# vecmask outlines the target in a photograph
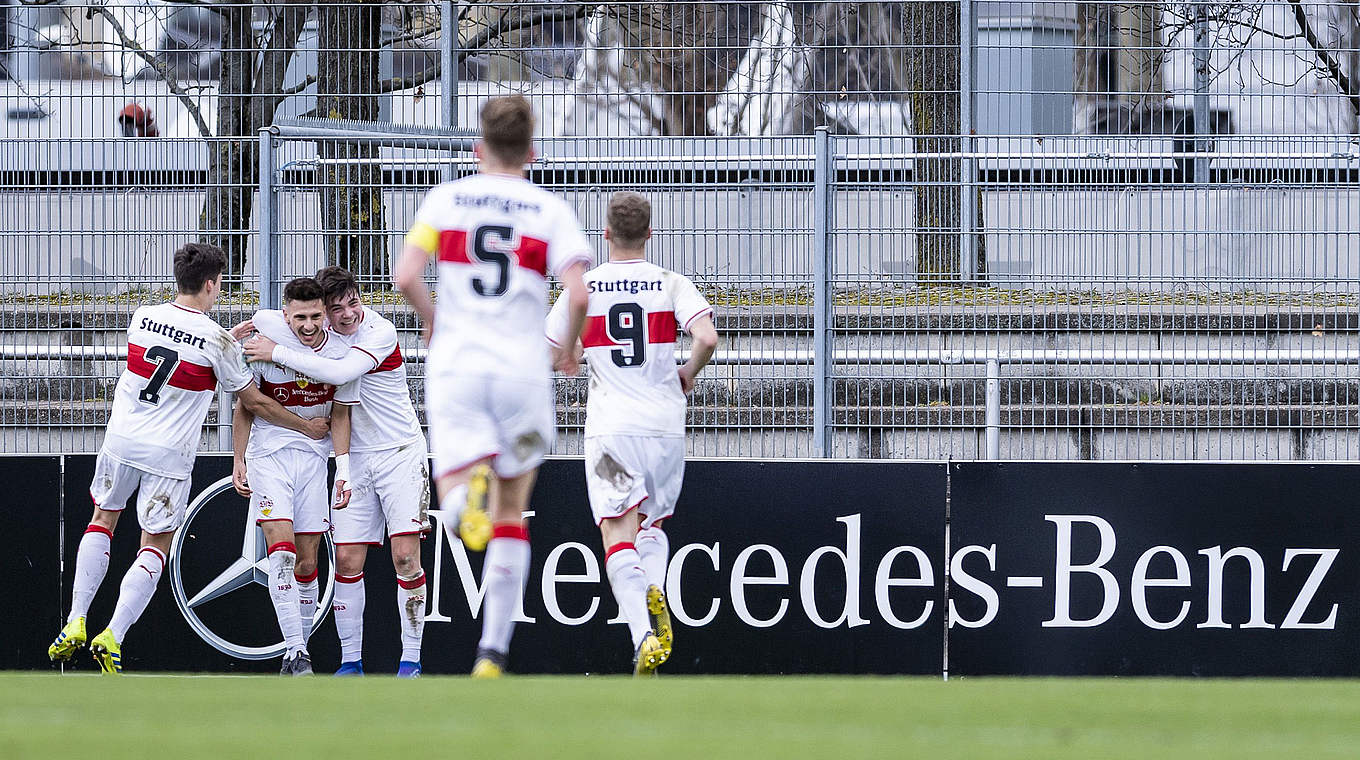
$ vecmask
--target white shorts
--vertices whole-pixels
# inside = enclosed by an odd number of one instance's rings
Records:
[[[638,509],[643,528],[651,527],[672,516],[683,484],[685,464],[685,439],[681,437],[663,437],[611,435],[586,438],[584,443],[587,489],[593,516],[597,525],[605,519],[617,518],[634,508]]]
[[[252,492],[250,500],[252,512],[257,523],[283,520],[292,521],[294,534],[320,534],[330,529],[330,519],[327,459],[318,455],[315,451],[289,446],[265,456],[246,459],[247,479]]]
[[[106,511],[122,511],[134,490],[138,493],[136,507],[139,524],[144,531],[154,534],[171,533],[183,524],[192,481],[188,478],[174,479],[147,472],[119,461],[101,451],[97,458],[94,477],[89,491],[95,506]]]
[[[494,457],[493,468],[499,477],[508,478],[523,474],[538,466],[553,444],[556,430],[552,386],[477,376],[428,378],[426,401],[436,478],[457,472],[484,458]]]
[[[427,450],[423,439],[398,448],[369,452],[351,452],[351,476],[354,480],[350,504],[345,508],[332,513],[333,535],[336,544],[364,544],[381,545],[385,536],[418,535],[431,529],[428,514],[430,495]]]

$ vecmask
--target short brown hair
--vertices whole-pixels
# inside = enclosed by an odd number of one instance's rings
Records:
[[[651,221],[651,205],[645,196],[635,192],[624,191],[615,193],[610,200],[607,212],[607,225],[613,242],[621,247],[631,249],[641,248],[647,239]]]
[[[205,243],[188,243],[176,251],[173,257],[173,271],[179,293],[189,295],[197,294],[202,290],[206,282],[216,279],[227,267],[227,259],[225,253],[217,246]]]
[[[527,161],[531,150],[535,119],[532,107],[528,100],[520,95],[490,98],[483,107],[480,114],[482,143],[497,161],[509,164],[521,164]]]
[[[299,277],[288,282],[283,288],[283,299],[284,303],[295,301],[306,301],[323,300],[324,293],[319,283],[313,277]]]
[[[326,266],[316,272],[315,279],[323,293],[323,303],[328,304],[334,300],[346,298],[352,291],[357,295],[359,291],[359,284],[357,278],[347,269],[337,266]]]

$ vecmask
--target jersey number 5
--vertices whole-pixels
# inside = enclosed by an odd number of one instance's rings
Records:
[[[622,348],[611,350],[611,359],[617,367],[639,367],[645,362],[647,341],[644,310],[636,303],[618,303],[611,307],[607,316],[607,327],[609,338],[616,343],[628,342],[627,352]]]
[[[512,262],[514,232],[511,227],[500,225],[484,225],[476,229],[472,237],[471,254],[477,263],[489,263],[497,266],[497,276],[494,286],[489,286],[486,280],[479,276],[473,277],[471,285],[479,296],[496,297],[504,295],[508,291],[510,270]]]
[[[160,346],[154,346],[146,350],[145,359],[156,363],[156,368],[152,373],[146,385],[138,395],[140,401],[155,405],[159,404],[161,391],[172,375],[180,360],[178,353],[171,349]]]

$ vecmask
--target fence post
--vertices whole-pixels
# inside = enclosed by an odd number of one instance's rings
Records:
[[[813,309],[813,450],[816,457],[825,457],[830,455],[830,422],[832,406],[830,376],[834,363],[831,353],[834,311],[830,290],[832,267],[829,245],[831,202],[832,164],[830,135],[827,126],[820,126],[814,132],[813,217]]]
[[[260,308],[280,309],[279,280],[279,260],[277,246],[278,225],[276,204],[277,200],[274,178],[275,166],[274,139],[278,132],[273,126],[259,129],[259,176],[258,209],[259,231],[256,249],[260,300]]]
[[[994,461],[1000,459],[1000,399],[999,372],[1000,362],[996,359],[987,359],[986,364],[985,397],[985,428],[986,434],[985,449],[985,459]]]
[[[445,0],[440,5],[442,34],[441,53],[441,100],[442,126],[448,130],[458,127],[459,77],[457,52],[460,46],[458,12],[461,2],[457,0]],[[441,173],[443,181],[452,181],[455,177],[451,153]]]
[[[1211,133],[1209,106],[1209,71],[1211,51],[1210,46],[1208,12],[1205,4],[1199,3],[1194,6],[1194,47],[1193,56],[1194,66],[1193,133],[1196,137],[1193,150],[1196,154],[1211,150],[1209,141],[1201,138]],[[1207,185],[1209,180],[1209,159],[1196,156],[1193,163],[1193,180],[1196,185]]]
[[[977,167],[974,152],[976,105],[976,75],[975,12],[973,0],[960,0],[959,28],[960,135],[959,146],[963,154],[960,164],[960,279],[966,282],[977,280],[979,271],[976,232]]]

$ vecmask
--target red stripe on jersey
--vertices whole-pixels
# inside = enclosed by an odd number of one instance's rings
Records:
[[[332,401],[335,393],[335,387],[324,383],[295,381],[283,383],[275,383],[262,380],[261,391],[277,401],[284,406],[298,406],[305,407],[318,406]]]
[[[518,248],[514,252],[518,266],[546,277],[548,242],[533,237],[521,236]],[[467,233],[462,230],[443,230],[440,234],[438,250],[438,262],[469,264],[475,263],[469,254]]]
[[[647,313],[647,342],[655,344],[674,343],[677,331],[677,322],[673,311]],[[610,338],[607,327],[607,316],[588,316],[583,327],[581,339],[584,348],[624,345]]]
[[[403,359],[398,344],[388,356],[373,369],[366,374],[371,374],[398,369],[403,363]]]
[[[170,386],[190,391],[212,391],[218,382],[212,367],[181,360],[167,381]],[[129,343],[128,348],[127,369],[137,375],[149,379],[157,369],[158,363],[145,359],[146,348]]]

